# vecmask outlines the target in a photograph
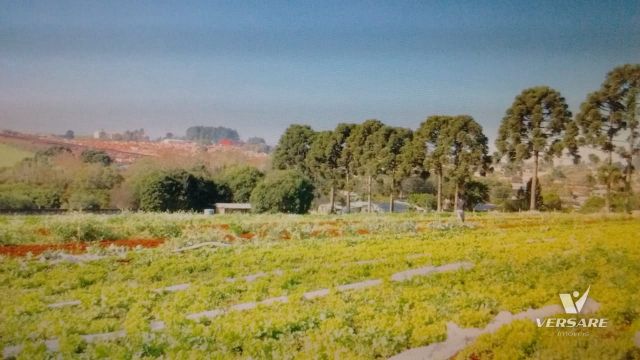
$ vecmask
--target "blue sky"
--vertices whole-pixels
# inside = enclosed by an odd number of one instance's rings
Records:
[[[289,123],[307,123],[318,129],[331,129],[339,122],[357,122],[374,117],[392,125],[415,128],[430,114],[470,114],[482,124],[491,140],[505,111],[522,88],[545,84],[560,90],[575,113],[587,93],[596,89],[613,66],[637,62],[640,58],[640,2],[636,1],[365,1],[230,2],[145,1],[0,1],[0,127],[14,130],[90,133],[97,129],[116,131],[143,127],[155,137],[169,131],[180,134],[190,125],[222,125],[237,128],[243,137],[262,136],[273,144]]]

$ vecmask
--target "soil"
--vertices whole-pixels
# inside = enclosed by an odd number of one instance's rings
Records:
[[[27,256],[30,252],[34,257],[48,251],[60,251],[72,254],[78,254],[86,252],[87,248],[92,243],[80,242],[72,242],[74,243],[50,244],[33,244],[11,245],[0,246],[0,255],[19,257]],[[115,240],[103,240],[96,243],[101,247],[106,248],[113,245],[114,246],[123,247],[131,249],[140,246],[144,248],[156,248],[164,243],[165,239],[119,239]]]

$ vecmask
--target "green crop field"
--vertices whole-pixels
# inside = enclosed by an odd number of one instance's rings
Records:
[[[557,294],[590,289],[589,298],[601,306],[586,317],[607,318],[609,327],[592,329],[580,336],[559,336],[556,329],[540,328],[530,319],[516,319],[466,342],[451,355],[461,359],[556,359],[640,359],[640,349],[633,343],[640,326],[640,217],[630,215],[510,214],[471,215],[465,226],[458,226],[452,218],[428,215],[285,216],[281,215],[212,216],[185,214],[130,214],[116,215],[0,216],[0,248],[5,250],[38,244],[87,243],[87,254],[64,255],[52,250],[31,257],[5,256],[0,258],[0,345],[6,355],[28,359],[54,357],[59,353],[65,358],[283,358],[356,359],[387,358],[411,349],[453,340],[449,327],[485,329],[503,310],[514,314],[561,303]],[[165,239],[161,247],[125,249],[100,246],[102,240]]]
[[[15,147],[5,144],[0,143],[0,168],[5,167],[9,167],[14,165],[23,159],[29,157],[33,155],[31,152],[19,149]]]

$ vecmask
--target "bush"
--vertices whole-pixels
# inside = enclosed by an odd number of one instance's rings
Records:
[[[47,209],[59,208],[61,204],[61,190],[54,187],[22,184],[12,184],[0,184],[0,209],[22,210],[31,209],[38,209],[42,208]]]
[[[141,209],[147,211],[166,211],[189,210],[201,211],[202,209],[212,207],[214,203],[218,201],[218,194],[216,184],[211,180],[205,179],[204,177],[195,175],[183,170],[175,170],[173,171],[165,171],[153,173],[149,175],[142,181],[138,190],[139,204]]]
[[[252,192],[259,182],[263,179],[264,175],[262,172],[255,168],[250,166],[233,166],[235,167],[230,167],[223,170],[219,177],[221,186],[222,185],[227,187],[231,194],[230,200],[234,202],[249,202]]]
[[[489,186],[482,182],[472,180],[466,183],[464,189],[464,200],[465,198],[464,206],[467,211],[472,211],[474,207],[478,204],[483,203],[489,201],[490,197]]]
[[[83,162],[88,163],[95,163],[100,164],[105,166],[109,166],[112,162],[111,158],[106,152],[99,150],[91,149],[87,149],[81,153],[81,158]]]
[[[550,211],[557,210],[561,210],[562,208],[562,202],[558,194],[554,193],[544,193],[543,196],[543,203],[542,210]]]
[[[11,210],[21,210],[34,209],[37,207],[34,203],[31,198],[24,194],[18,193],[0,193],[0,209]]]
[[[421,177],[417,176],[410,176],[410,177],[403,179],[401,183],[401,188],[404,193],[411,194],[420,194],[424,193],[435,194],[436,190],[432,182]]]
[[[116,233],[110,228],[101,222],[97,221],[91,221],[91,219],[80,219],[69,221],[66,219],[62,219],[65,220],[54,224],[51,228],[53,233],[64,241],[90,241],[114,239],[118,237]]]
[[[586,213],[600,212],[604,207],[605,205],[605,199],[601,197],[595,196],[590,196],[581,207],[579,212]]]
[[[407,199],[410,204],[423,208],[430,211],[436,210],[437,206],[437,198],[434,194],[420,193],[416,193],[414,194],[410,194]]]
[[[252,193],[250,199],[254,212],[274,212],[295,213],[302,214],[308,212],[314,197],[314,187],[310,180],[298,172],[290,170],[273,171],[261,182],[256,186]]]
[[[636,210],[640,208],[640,198],[632,193],[617,193],[612,195],[611,204],[612,211],[617,212],[630,212]]]
[[[104,201],[96,194],[91,192],[79,190],[72,193],[67,201],[67,207],[72,210],[97,210],[101,208]]]

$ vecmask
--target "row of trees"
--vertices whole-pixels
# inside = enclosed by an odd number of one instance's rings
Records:
[[[598,171],[607,191],[605,208],[610,209],[611,190],[617,182],[623,181],[626,190],[631,192],[631,179],[633,172],[633,157],[639,153],[638,96],[640,89],[640,65],[624,65],[611,71],[598,91],[589,94],[577,116],[573,117],[563,96],[558,91],[546,86],[539,86],[526,89],[517,96],[503,118],[496,141],[497,151],[492,158],[488,154],[487,138],[483,133],[482,127],[469,115],[438,115],[429,117],[415,130],[389,126],[377,120],[368,120],[360,124],[340,124],[332,131],[315,131],[307,125],[291,125],[282,136],[273,156],[273,166],[278,169],[293,169],[311,178],[321,191],[329,194],[331,211],[335,210],[335,189],[340,188],[351,191],[354,176],[365,180],[368,203],[371,211],[372,181],[381,179],[388,184],[391,212],[399,180],[410,176],[431,177],[437,180],[437,210],[441,212],[443,204],[442,188],[445,177],[454,184],[454,204],[475,174],[483,175],[491,168],[492,160],[496,163],[505,158],[510,167],[521,168],[527,159],[533,163],[533,175],[527,192],[529,208],[535,211],[540,205],[538,174],[539,162],[567,154],[579,162],[579,146],[594,146],[607,153],[607,163]],[[620,155],[627,162],[623,170],[613,165],[613,153]],[[350,196],[346,196],[346,208],[350,210]]]
[[[334,131],[315,132],[307,125],[292,125],[284,133],[274,153],[273,166],[279,169],[294,169],[311,178],[321,189],[329,193],[330,211],[334,211],[336,188],[343,188],[349,192],[353,190],[351,185],[354,177],[365,178],[368,207],[371,212],[373,181],[380,180],[387,183],[390,208],[393,212],[395,195],[402,179],[412,176],[425,178],[432,173],[437,179],[437,209],[442,210],[442,186],[445,175],[455,183],[456,199],[474,173],[484,174],[490,165],[487,141],[480,125],[469,116],[431,116],[414,132],[409,129],[389,126],[377,120],[368,120],[360,124],[339,124]],[[350,212],[350,196],[346,196],[346,208]]]

